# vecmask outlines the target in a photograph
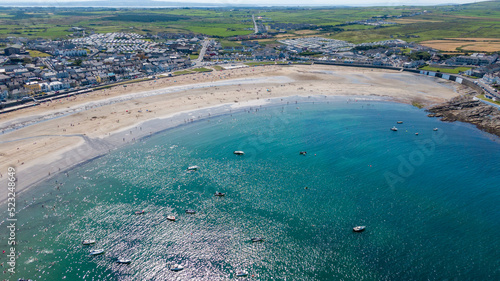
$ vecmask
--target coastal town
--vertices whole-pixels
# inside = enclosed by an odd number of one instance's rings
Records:
[[[251,66],[269,63],[281,64],[325,62],[333,64],[373,67],[389,67],[405,69],[437,69],[437,73],[460,68],[459,74],[472,79],[484,89],[487,98],[499,101],[498,86],[500,82],[500,64],[497,53],[474,53],[453,56],[419,44],[396,39],[367,43],[353,44],[346,41],[317,37],[303,37],[277,40],[276,44],[265,44],[249,35],[245,38],[236,38],[237,46],[225,46],[218,40],[202,34],[186,33],[163,33],[142,35],[135,33],[86,33],[84,28],[72,27],[72,37],[60,40],[40,39],[31,39],[12,36],[0,39],[0,43],[5,46],[0,54],[0,95],[1,107],[34,101],[45,96],[55,96],[75,91],[140,80],[181,75],[191,71],[198,72],[220,70],[236,65]],[[296,26],[273,26],[277,28],[306,28],[300,24]],[[262,36],[260,29],[256,27],[257,36]]]
[[[500,0],[482,0],[460,4],[403,0],[388,4],[375,4],[369,0],[352,1],[341,6],[325,0],[308,3],[271,1],[173,2],[169,0],[117,1],[48,0],[35,3],[30,0],[4,0],[0,5],[0,182],[0,203],[3,207],[0,236],[4,241],[1,280],[424,280],[498,280],[500,262],[492,253],[500,249],[497,237],[500,160],[500,31],[498,24]]]

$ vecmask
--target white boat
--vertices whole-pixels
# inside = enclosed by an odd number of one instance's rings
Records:
[[[175,216],[169,215],[168,217],[167,215],[167,220],[174,221],[176,220]]]
[[[239,271],[237,272],[236,273],[236,277],[246,277],[248,274],[248,272],[244,271]]]
[[[252,238],[251,241],[254,242],[261,242],[265,239],[258,237],[256,238]]]
[[[94,250],[90,250],[90,255],[99,255],[104,253],[106,251],[103,249],[96,249]]]
[[[438,128],[434,128],[433,131],[438,131]]]
[[[225,193],[217,192],[216,192],[214,196],[219,196],[220,197],[225,196]]]
[[[195,214],[196,212],[196,211],[191,209],[187,209],[185,212],[188,214]]]
[[[242,151],[234,151],[233,153],[237,155],[244,155],[244,152]]]
[[[199,167],[195,165],[191,166],[190,166],[186,169],[189,171],[196,171]]]
[[[366,226],[357,226],[353,228],[353,231],[356,232],[361,232],[365,230]]]
[[[169,268],[171,269],[169,270],[174,271],[180,271],[184,269],[184,267],[183,266],[178,264],[175,264]]]
[[[390,129],[393,131],[398,131],[398,129],[394,126]]]
[[[402,124],[404,122],[402,121],[397,121],[397,124]]]
[[[305,155],[308,153],[305,151],[300,151],[299,154],[301,155]]]
[[[146,212],[143,210],[141,211],[136,211],[135,214],[138,215],[144,214]]]
[[[88,245],[95,244],[96,242],[96,240],[90,239],[89,240],[85,240],[81,243],[84,245]]]
[[[131,262],[131,260],[130,259],[118,258],[116,262],[120,264],[130,264]]]
[[[420,134],[418,132],[414,134],[418,136]]]

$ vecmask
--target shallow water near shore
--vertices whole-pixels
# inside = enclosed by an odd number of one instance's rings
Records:
[[[405,104],[337,98],[328,102],[293,103],[252,108],[190,123],[157,134],[52,178],[17,197],[17,254],[16,274],[3,273],[2,279],[30,278],[34,280],[225,280],[235,278],[236,271],[247,270],[251,280],[427,280],[494,280],[500,277],[498,230],[499,218],[500,143],[498,138],[481,132],[469,124],[441,122],[437,119],[427,117],[424,111]],[[1,239],[6,242],[9,234],[4,220],[0,229]],[[122,265],[115,263],[118,257],[131,258],[131,265]],[[106,254],[91,257],[88,250],[103,248]],[[186,268],[178,273],[168,270],[172,264],[181,264]],[[351,228],[358,225],[368,226],[363,233],[354,233]],[[97,239],[94,246],[82,246],[83,239]],[[0,259],[4,270],[8,269],[6,252]],[[7,218],[7,206],[2,205],[2,219]],[[234,150],[245,150],[245,156],[233,155]],[[186,171],[190,165],[199,165],[198,171]],[[265,241],[252,243],[252,237],[262,237]],[[225,197],[214,197],[216,191],[227,193]],[[176,215],[175,223],[165,219],[169,215]],[[196,210],[196,214],[185,214],[186,209]],[[397,133],[389,129],[398,126]],[[5,242],[2,250],[9,251]],[[145,214],[134,215],[143,209]]]

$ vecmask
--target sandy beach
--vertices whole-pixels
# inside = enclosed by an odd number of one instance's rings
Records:
[[[269,99],[294,96],[376,96],[397,102],[408,103],[417,102],[424,105],[439,103],[471,90],[457,83],[437,78],[404,72],[386,70],[312,65],[286,66],[270,65],[187,75],[160,79],[106,89],[42,104],[38,106],[0,115],[0,187],[0,203],[7,199],[7,167],[16,167],[18,183],[16,191],[20,192],[58,173],[69,171],[74,166],[104,154],[115,148],[132,143],[145,136],[197,118],[208,117],[211,108],[229,104],[241,106],[263,103]],[[166,124],[161,120],[179,114],[177,123]],[[204,116],[189,114],[192,110],[204,109]]]

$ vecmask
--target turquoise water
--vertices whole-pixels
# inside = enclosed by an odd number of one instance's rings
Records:
[[[34,280],[226,280],[235,278],[235,271],[247,270],[250,280],[500,280],[499,242],[500,156],[500,139],[483,133],[468,124],[442,122],[411,106],[386,102],[350,102],[334,101],[257,107],[240,112],[198,121],[168,130],[111,153],[51,179],[17,198],[19,208],[17,238],[19,255],[15,274],[2,273],[1,279],[30,278]],[[105,255],[90,257],[89,249],[105,248]],[[118,256],[133,259],[129,266],[114,263]],[[169,271],[169,266],[178,263],[186,268],[180,272]],[[367,225],[367,231],[354,234],[352,226]],[[81,246],[83,239],[97,239],[95,246]],[[8,233],[3,222],[0,235],[6,241]],[[198,171],[186,172],[187,166],[199,165]],[[265,238],[262,243],[251,243],[253,237]],[[245,156],[233,155],[234,150],[245,150]],[[167,221],[167,215],[176,215],[177,222]],[[227,193],[225,197],[214,197],[216,191]],[[184,214],[186,209],[197,210],[195,215]],[[400,129],[396,133],[388,129],[395,125]],[[0,261],[5,263],[7,258],[2,254]],[[141,210],[147,211],[142,215],[134,215]],[[299,151],[307,151],[307,155],[299,155]]]

